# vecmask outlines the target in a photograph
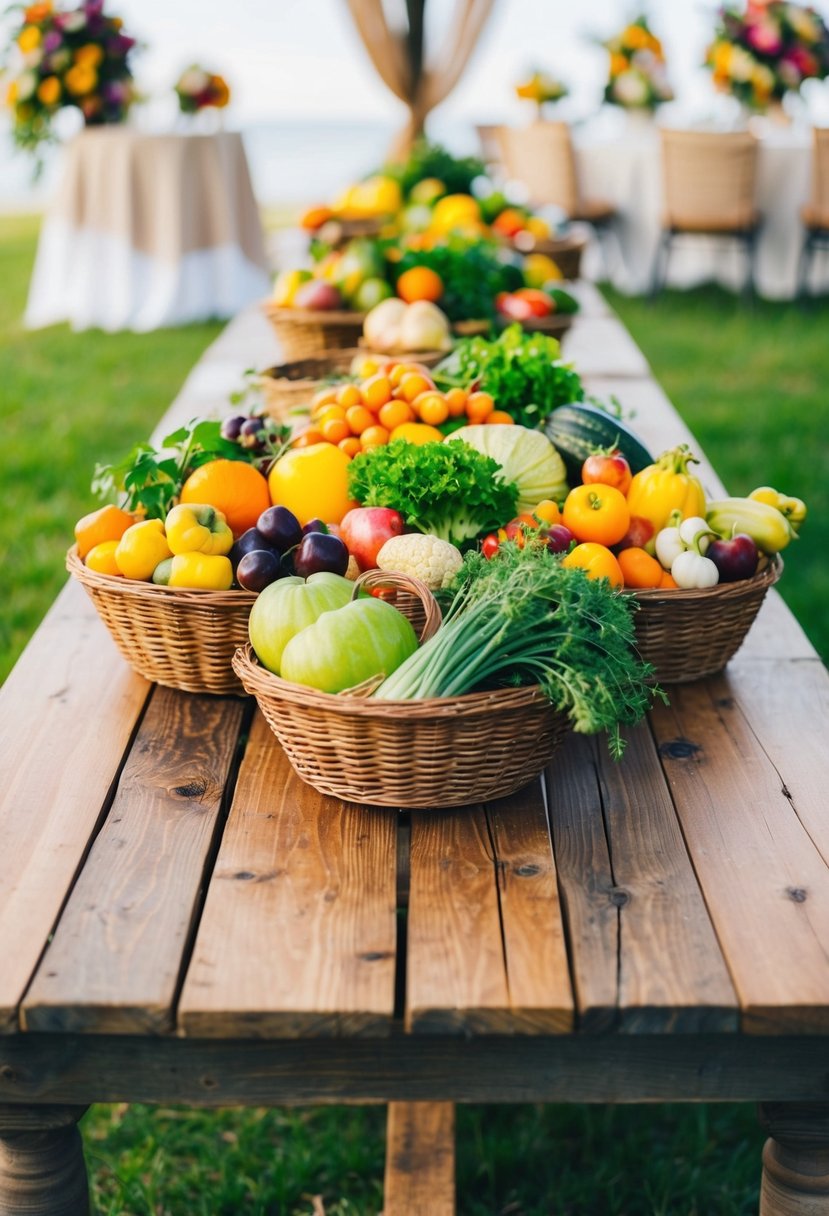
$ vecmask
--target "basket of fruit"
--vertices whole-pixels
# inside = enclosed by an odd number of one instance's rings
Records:
[[[525,260],[532,265],[531,259],[533,255],[550,259],[554,264],[555,273],[549,276],[548,281],[559,278],[572,282],[580,278],[582,256],[587,245],[587,236],[583,234],[574,234],[561,237],[553,237],[534,239],[531,245],[522,235],[515,238],[515,245],[520,251],[531,255]]]
[[[535,778],[548,763],[570,726],[586,732],[609,728],[613,750],[621,750],[617,724],[639,718],[650,701],[646,669],[631,651],[632,619],[627,603],[604,586],[565,569],[548,551],[505,545],[495,562],[473,552],[447,570],[445,618],[439,628],[427,586],[400,571],[375,571],[359,580],[349,604],[318,616],[310,626],[297,608],[298,629],[283,627],[294,616],[286,601],[308,597],[308,588],[278,584],[262,593],[249,620],[251,645],[236,651],[234,666],[247,691],[252,694],[299,776],[323,794],[354,802],[401,807],[456,806],[504,796]],[[409,620],[390,600],[361,595],[361,585],[414,593],[422,602],[427,622],[420,643]],[[398,537],[401,560],[423,569],[434,568],[436,535],[424,533]],[[592,635],[596,614],[606,626],[606,645],[599,650]],[[591,677],[604,669],[614,693]]]
[[[361,334],[365,314],[345,309],[335,288],[326,283],[312,283],[302,297],[307,301],[304,305],[283,306],[270,301],[263,304],[264,312],[274,329],[286,361],[293,362],[328,351],[355,347]]]

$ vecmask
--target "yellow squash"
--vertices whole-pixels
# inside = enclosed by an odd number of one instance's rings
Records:
[[[701,483],[688,469],[689,464],[698,462],[685,444],[664,453],[652,464],[643,469],[633,477],[627,496],[631,518],[645,519],[653,528],[653,534],[645,548],[652,554],[656,535],[667,525],[673,512],[679,511],[682,519],[705,515],[705,496]]]

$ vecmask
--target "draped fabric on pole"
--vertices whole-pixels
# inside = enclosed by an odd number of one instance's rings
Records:
[[[387,87],[409,107],[409,119],[392,146],[391,159],[404,159],[414,141],[422,132],[427,115],[446,98],[458,82],[494,5],[494,0],[456,0],[451,25],[432,63],[425,63],[423,43],[423,11],[426,0],[406,0],[407,20],[403,32],[390,28],[382,0],[348,0],[349,9],[374,66]]]

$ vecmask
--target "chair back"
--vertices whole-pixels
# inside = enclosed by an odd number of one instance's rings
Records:
[[[523,182],[528,189],[530,202],[534,204],[554,204],[570,215],[577,215],[579,208],[579,194],[574,153],[570,129],[568,123],[540,121],[523,128],[501,127],[497,131],[502,163],[508,177]]]
[[[809,210],[814,221],[829,229],[829,128],[813,128],[812,178]]]
[[[757,140],[747,132],[719,133],[662,129],[661,134],[665,226],[688,231],[745,231],[756,222],[755,196],[757,160]]]

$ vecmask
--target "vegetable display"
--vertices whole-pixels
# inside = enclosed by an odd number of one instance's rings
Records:
[[[567,493],[566,475],[562,460],[555,448],[543,434],[518,425],[490,426],[475,425],[461,428],[450,436],[450,440],[463,442],[496,461],[501,468],[506,479],[515,483],[518,493],[516,508],[518,513],[531,511],[541,500],[561,500]]]

